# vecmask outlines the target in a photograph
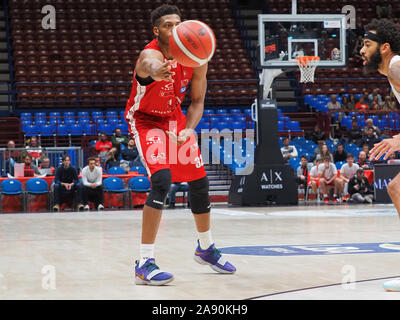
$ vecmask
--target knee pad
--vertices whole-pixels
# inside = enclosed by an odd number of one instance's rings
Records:
[[[162,210],[165,199],[170,189],[171,183],[171,173],[169,169],[161,169],[151,176],[151,187],[152,189],[148,196],[146,201],[146,205],[155,209]]]
[[[192,213],[197,214],[201,214],[210,212],[210,207],[211,207],[210,203],[209,192],[209,181],[206,175],[205,177],[194,181],[189,182],[189,190],[190,204]]]

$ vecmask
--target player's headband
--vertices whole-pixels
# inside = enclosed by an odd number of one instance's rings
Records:
[[[367,31],[364,35],[364,39],[368,39],[379,43],[382,43],[382,41],[378,35],[369,31]]]

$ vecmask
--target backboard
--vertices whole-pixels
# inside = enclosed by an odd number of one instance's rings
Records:
[[[264,68],[286,68],[297,67],[296,56],[320,56],[320,61],[318,67],[342,67],[346,65],[346,18],[344,14],[330,14],[326,15],[316,14],[262,14],[258,16],[258,32],[260,48],[260,66]]]

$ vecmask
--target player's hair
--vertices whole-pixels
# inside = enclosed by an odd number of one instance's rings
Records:
[[[68,158],[70,161],[71,159],[69,155],[63,155],[62,157],[62,161],[64,161]]]
[[[375,31],[377,36],[383,41],[379,44],[389,43],[392,52],[400,55],[400,25],[399,25],[388,19],[379,19],[381,20],[374,19],[373,21],[365,26],[365,31]]]
[[[180,17],[181,17],[181,13],[178,7],[174,5],[164,4],[163,5],[155,9],[151,12],[151,22],[153,26],[158,26],[160,22],[160,18],[166,15],[175,14],[176,14]]]
[[[354,157],[352,153],[348,153],[346,159],[349,159],[350,158],[354,159]]]
[[[307,160],[308,162],[308,158],[304,155],[303,154],[300,158],[300,159],[304,159],[303,158]]]
[[[90,161],[96,161],[95,157],[90,157],[87,159],[87,163],[90,163]]]

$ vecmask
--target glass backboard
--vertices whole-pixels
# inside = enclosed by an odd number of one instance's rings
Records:
[[[282,68],[297,67],[296,56],[320,56],[320,61],[318,67],[341,67],[346,65],[346,19],[344,14],[326,15],[315,14],[299,15],[280,14],[266,15],[258,15],[259,40],[260,48],[260,66],[266,68]]]

